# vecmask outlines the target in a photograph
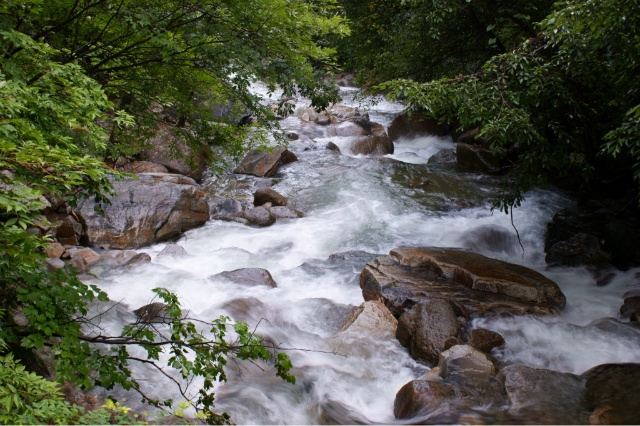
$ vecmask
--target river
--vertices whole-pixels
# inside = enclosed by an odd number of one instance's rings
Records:
[[[340,154],[324,149],[329,140],[342,147],[345,138],[315,137],[315,141],[294,140],[289,148],[300,160],[283,167],[273,179],[230,174],[207,180],[202,186],[213,195],[251,200],[251,194],[266,181],[304,212],[305,218],[282,220],[267,228],[253,228],[236,223],[211,220],[203,227],[188,232],[178,242],[189,254],[179,258],[157,258],[165,243],[142,249],[152,256],[152,263],[101,279],[99,285],[114,299],[134,308],[150,303],[154,287],[164,287],[178,294],[190,316],[211,319],[227,313],[258,326],[257,333],[269,337],[283,347],[305,350],[289,350],[298,382],[294,385],[280,381],[267,366],[229,363],[229,380],[216,388],[216,408],[228,412],[236,424],[301,424],[369,422],[394,423],[393,404],[396,392],[406,383],[424,374],[430,367],[415,362],[395,339],[334,334],[354,307],[364,302],[357,278],[366,262],[397,247],[460,247],[535,269],[558,283],[568,300],[565,310],[558,317],[481,320],[473,324],[501,332],[507,344],[494,355],[503,361],[579,374],[596,365],[609,362],[639,362],[640,335],[586,325],[603,317],[616,317],[625,291],[639,287],[638,269],[620,272],[607,287],[597,287],[595,277],[585,268],[548,268],[544,261],[544,238],[547,223],[558,209],[570,205],[571,200],[558,191],[535,191],[527,194],[525,203],[512,214],[524,250],[520,247],[509,216],[490,210],[490,198],[497,185],[496,178],[461,172],[453,164],[427,164],[428,158],[440,150],[455,147],[449,138],[428,137],[395,143],[395,154],[387,157],[405,162]],[[215,273],[253,266],[270,270],[278,288],[241,286],[208,278]],[[367,106],[371,120],[387,126],[403,106],[384,102]],[[177,398],[175,391],[152,371],[136,369],[154,395]],[[300,133],[305,124],[294,116],[282,121],[284,129]],[[344,104],[357,106],[353,89],[343,89]],[[455,199],[467,200],[473,207],[457,209]]]

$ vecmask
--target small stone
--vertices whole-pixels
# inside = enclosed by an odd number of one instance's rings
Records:
[[[278,286],[268,270],[261,268],[242,268],[231,271],[227,271],[211,276],[210,279],[214,279],[223,278],[234,283],[254,286],[261,285],[268,286],[274,288]]]
[[[494,348],[504,345],[505,341],[503,337],[500,334],[490,330],[479,328],[471,331],[471,337],[469,343],[469,345],[483,352],[488,353]]]
[[[494,364],[488,359],[486,355],[468,345],[457,345],[440,354],[439,366],[443,378],[451,377],[455,376],[461,378],[465,381],[473,382],[475,384],[489,384],[490,380],[495,376],[496,370]]]
[[[65,248],[59,243],[50,243],[45,249],[44,251],[48,258],[60,258],[65,251]]]
[[[254,194],[254,206],[258,207],[263,205],[270,202],[273,206],[286,206],[289,204],[289,200],[284,196],[280,194],[274,190],[270,188],[259,188]]]
[[[100,255],[99,255],[94,251],[89,248],[85,248],[75,252],[72,256],[72,258],[79,257],[81,257],[84,261],[85,265],[90,265],[100,260]]]
[[[168,245],[158,254],[158,258],[167,257],[179,257],[187,255],[186,250],[181,246],[177,244],[172,243]]]

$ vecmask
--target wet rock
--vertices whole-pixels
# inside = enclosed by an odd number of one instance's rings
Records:
[[[254,175],[260,177],[269,177],[274,175],[281,166],[298,160],[295,155],[285,148],[276,148],[270,151],[254,151],[248,154],[234,171],[234,173]]]
[[[439,151],[428,159],[427,164],[451,164],[456,163],[457,159],[456,155],[456,151],[453,149],[444,149]]]
[[[216,279],[223,278],[234,283],[254,286],[261,285],[268,286],[273,288],[277,287],[277,283],[273,279],[268,270],[260,268],[242,268],[231,271],[227,271],[217,274],[211,276],[210,279]]]
[[[440,354],[444,349],[445,343],[449,338],[459,336],[460,328],[453,306],[447,300],[435,299],[418,303],[401,315],[398,321],[396,336],[400,344],[408,348],[411,355],[414,359],[437,364]]]
[[[640,313],[640,289],[635,289],[626,292],[623,296],[623,304],[620,308],[619,312],[622,319],[625,320],[638,321],[638,316]]]
[[[475,384],[474,386],[488,385],[495,375],[496,371],[495,367],[485,354],[468,345],[456,345],[441,353],[439,357],[438,367],[442,378],[458,378],[462,381]]]
[[[276,206],[268,208],[269,212],[277,219],[291,219],[300,218],[304,217],[304,213],[292,208],[283,206]]]
[[[559,264],[569,266],[587,265],[598,266],[603,266],[610,263],[611,259],[611,255],[602,250],[598,238],[593,235],[583,233],[579,233],[571,237],[567,240],[554,244],[546,254],[545,261],[550,264]]]
[[[169,172],[181,174],[190,177],[196,181],[201,181],[206,165],[206,158],[204,147],[200,152],[196,152],[189,146],[185,142],[184,138],[173,133],[170,128],[162,125],[155,136],[148,142],[153,146],[144,153],[145,160],[149,162],[158,164],[165,167]],[[179,153],[179,158],[176,158],[174,151],[177,149]],[[195,164],[191,164],[185,160],[191,158]]]
[[[242,212],[247,206],[240,201],[236,199],[232,198],[224,198],[222,199],[215,199],[212,204],[212,215],[230,216]]]
[[[370,135],[370,132],[366,129],[354,122],[346,121],[334,126],[327,128],[327,137],[348,137],[365,136]]]
[[[331,124],[331,120],[329,116],[328,115],[323,113],[322,115],[321,113],[315,121],[317,125],[325,126]]]
[[[578,377],[573,374],[541,369],[537,369],[521,365],[510,365],[502,369],[505,388],[509,402],[507,413],[509,421],[521,424],[588,424],[588,408],[584,382]]]
[[[444,136],[449,132],[448,126],[439,124],[437,121],[429,118],[425,114],[415,113],[409,116],[406,112],[396,117],[390,125],[388,129],[388,136],[394,141],[400,138],[414,138],[431,135]]]
[[[94,200],[88,199],[81,202],[76,212],[83,222],[85,229],[84,239],[89,246],[113,249],[130,249],[144,246],[178,237],[184,232],[204,224],[209,218],[209,208],[205,195],[193,180],[182,176],[159,174],[142,174],[139,179],[126,178],[112,183],[117,195],[108,197],[111,205],[102,204],[104,216],[93,210],[96,205]]]
[[[439,415],[439,411],[443,413],[447,411],[449,407],[449,402],[455,398],[455,391],[452,387],[440,382],[434,381],[415,380],[404,385],[396,395],[394,403],[394,415],[398,420],[407,419],[429,415]]]
[[[366,265],[360,276],[360,284],[365,300],[379,300],[384,302],[394,314],[398,317],[417,303],[432,298],[447,299],[463,307],[474,317],[504,314],[553,314],[564,307],[565,298],[556,284],[539,273],[525,267],[486,257],[476,253],[447,249],[402,248],[392,250],[388,256],[378,258]]]
[[[187,255],[186,250],[180,245],[174,243],[170,243],[158,254],[157,258],[168,257],[181,257]]]
[[[339,332],[374,333],[380,333],[393,336],[395,335],[398,322],[395,318],[383,303],[375,301],[370,301],[362,303],[338,331]]]
[[[288,139],[294,141],[299,139],[299,135],[297,133],[293,132],[287,132],[286,136],[287,136]]]
[[[165,166],[148,161],[133,161],[122,166],[118,167],[118,170],[128,173],[138,174],[145,173],[169,173],[169,170]]]
[[[356,122],[360,124],[364,123],[369,122],[369,116],[367,112],[361,112],[354,108],[342,105],[334,105],[327,110],[332,123],[339,123],[343,122],[348,121]]]
[[[363,415],[348,407],[344,404],[333,400],[330,400],[319,405],[320,412],[318,424],[336,425],[338,424],[361,425],[368,425],[373,423],[365,417]]]
[[[600,274],[601,270],[598,270],[596,276],[597,279],[596,284],[598,287],[602,287],[610,284],[615,277],[616,277],[616,273],[611,272],[607,273],[602,276],[600,276]]]
[[[590,369],[581,376],[585,381],[589,409],[594,411],[591,424],[640,424],[640,376],[640,364],[629,363],[627,364],[603,364]]]
[[[257,298],[250,297],[248,298],[235,299],[224,304],[222,308],[226,310],[234,320],[254,323],[258,321],[261,317],[265,317],[266,311],[266,305]]]
[[[44,250],[44,252],[48,258],[50,258],[59,259],[65,251],[65,248],[59,243],[51,243],[47,245],[47,246]]]
[[[156,302],[144,306],[137,309],[133,311],[136,315],[140,322],[151,323],[166,323],[171,321],[170,316],[169,318],[164,309],[168,306],[165,304],[160,302]]]
[[[333,142],[329,142],[326,146],[327,149],[339,153],[341,152],[339,147],[334,143]]]
[[[468,200],[458,197],[451,197],[453,198],[449,198],[446,202],[446,205],[450,208],[456,211],[459,211],[466,208],[471,208],[476,207],[474,203]]]
[[[493,174],[501,172],[505,166],[500,156],[490,149],[478,146],[461,143],[456,144],[456,159],[458,167],[464,171]]]
[[[284,196],[280,194],[274,190],[270,188],[259,188],[254,194],[254,205],[257,207],[270,202],[274,206],[286,206],[289,204],[289,200]]]
[[[112,270],[123,266],[139,253],[132,250],[109,250],[100,252],[100,259],[95,263],[86,268],[86,273],[99,278],[107,275]]]
[[[469,345],[483,352],[488,353],[493,349],[501,346],[505,343],[504,339],[500,334],[493,331],[481,328],[471,330]]]
[[[151,262],[151,257],[149,254],[145,253],[138,253],[126,262],[124,266],[128,268],[132,268]]]
[[[240,217],[246,219],[251,225],[260,227],[264,227],[272,225],[276,220],[275,216],[265,207],[254,207],[256,208],[249,209],[241,213],[240,212]]]
[[[384,127],[382,124],[371,122],[370,125],[370,134],[377,137],[388,137],[388,136]]]
[[[386,137],[366,136],[352,139],[349,144],[349,150],[354,155],[369,155],[378,156],[382,155],[393,154],[394,150],[394,145],[390,138]]]

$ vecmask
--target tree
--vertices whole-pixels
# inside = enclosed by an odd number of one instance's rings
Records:
[[[640,5],[635,1],[606,1],[584,0],[559,3],[556,10],[541,22],[539,35],[526,41],[513,51],[493,57],[476,73],[424,83],[401,80],[381,84],[378,89],[388,91],[392,97],[407,100],[409,107],[427,111],[433,118],[455,124],[462,129],[481,128],[481,134],[487,136],[494,151],[512,162],[511,170],[504,182],[503,192],[497,197],[495,206],[506,212],[522,203],[525,191],[565,179],[573,179],[585,191],[592,191],[600,185],[613,180],[615,184],[606,187],[606,195],[627,190],[624,179],[630,176],[633,164],[636,180],[640,182],[640,150],[638,146],[640,87],[637,79],[640,63],[640,46],[627,41],[638,39]]]
[[[482,0],[368,0],[359,2],[349,1],[341,2],[352,29],[351,36],[338,41],[342,60],[365,75],[364,79],[376,82],[397,78],[408,78],[422,82],[442,77],[477,71],[485,61],[495,55],[504,53],[520,42],[536,33],[534,23],[543,18],[549,11],[554,1],[508,0],[490,1]]]
[[[328,53],[314,45],[311,35],[328,30],[340,21],[314,14],[318,4],[292,0],[234,2],[201,1],[99,0],[13,0],[0,4],[0,158],[0,354],[5,365],[15,365],[5,352],[47,353],[54,358],[56,379],[86,388],[97,385],[110,389],[117,385],[140,391],[145,400],[159,406],[172,404],[143,393],[131,370],[131,363],[145,363],[170,378],[185,398],[194,396],[192,403],[207,423],[226,423],[229,416],[214,413],[213,382],[225,379],[224,367],[230,358],[269,361],[277,375],[293,383],[288,356],[250,330],[247,325],[225,317],[209,320],[190,318],[182,313],[177,296],[158,288],[154,296],[165,303],[163,326],[144,319],[125,327],[121,335],[105,335],[97,325],[98,318],[87,317],[89,302],[109,299],[98,287],[82,284],[73,268],[47,270],[43,250],[52,240],[39,229],[46,228],[42,211],[47,208],[47,199],[64,198],[71,207],[83,196],[105,202],[112,190],[109,178],[121,176],[102,161],[135,151],[130,144],[158,127],[157,117],[147,111],[151,100],[175,107],[179,118],[174,128],[206,148],[212,142],[233,153],[243,148],[243,137],[250,133],[229,124],[230,118],[214,118],[209,103],[240,102],[267,124],[273,113],[248,91],[249,82],[258,77],[274,88],[280,83],[288,93],[297,90],[312,97],[316,105],[323,106],[332,99],[309,62]],[[179,378],[201,376],[204,384],[195,395],[188,394]],[[142,347],[148,356],[135,358],[127,348]],[[21,410],[35,408],[33,399],[24,399]],[[0,387],[18,378],[0,375]],[[168,353],[168,368],[158,362],[162,352]],[[56,403],[54,409],[66,410],[70,407]],[[36,385],[45,395],[54,391]],[[167,372],[172,369],[180,375],[176,378]],[[208,93],[203,100],[195,94]]]

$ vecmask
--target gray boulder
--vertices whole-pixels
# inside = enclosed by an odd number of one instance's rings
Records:
[[[273,279],[269,271],[261,268],[243,268],[235,270],[222,272],[211,276],[210,279],[215,279],[222,278],[235,283],[254,286],[261,285],[268,286],[273,288],[277,287],[277,283]]]
[[[164,174],[142,174],[139,179],[127,178],[112,182],[117,195],[108,197],[112,204],[101,204],[104,216],[95,210],[96,204],[94,200],[87,199],[79,203],[76,213],[84,225],[84,233],[83,238],[89,246],[113,249],[131,249],[145,246],[178,237],[184,232],[202,225],[209,219],[209,207],[205,195],[193,180],[184,176]]]
[[[280,147],[269,151],[254,151],[250,153],[243,159],[238,167],[234,171],[234,173],[254,175],[260,177],[266,177],[273,176],[282,165],[297,161],[297,157],[291,152],[285,148]]]

